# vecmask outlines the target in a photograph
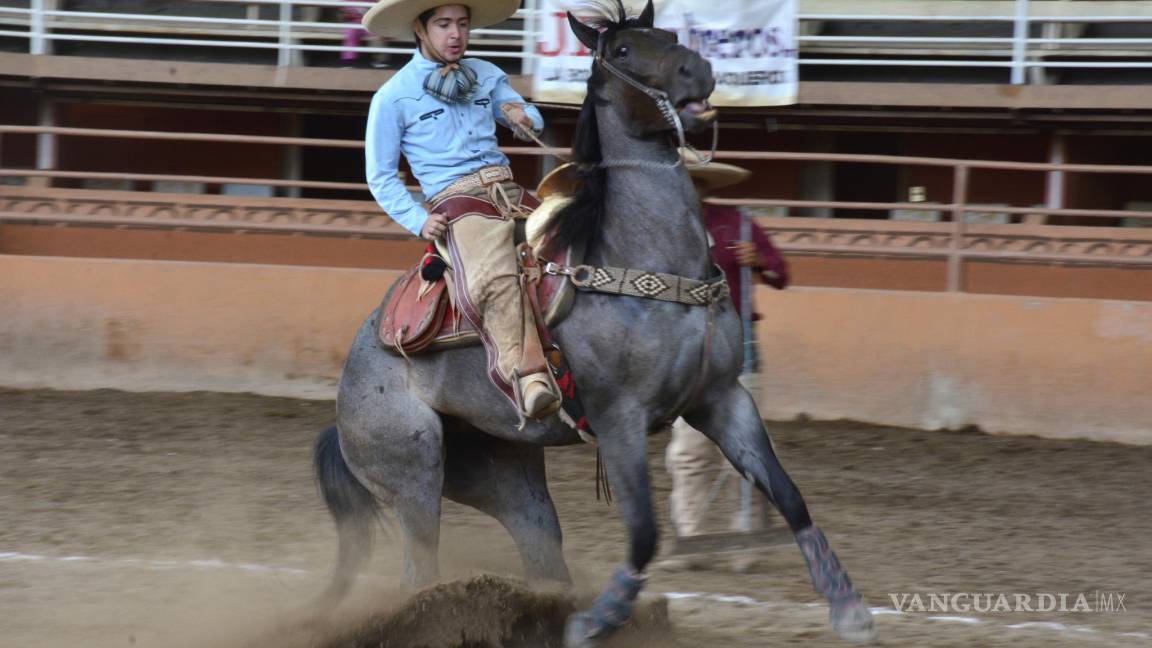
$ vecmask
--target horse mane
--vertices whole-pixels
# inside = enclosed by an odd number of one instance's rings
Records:
[[[628,21],[627,12],[622,0],[586,0],[574,7],[573,13],[577,13],[585,24],[601,29],[616,29],[623,28]]]
[[[579,183],[577,193],[552,216],[547,227],[550,233],[544,251],[548,255],[558,254],[571,247],[582,246],[587,255],[593,247],[605,209],[606,171],[598,165],[603,160],[591,78],[588,93],[577,120],[572,148],[572,160]]]
[[[587,255],[593,249],[605,209],[607,182],[606,171],[599,165],[603,161],[599,129],[595,108],[601,101],[597,99],[597,91],[603,84],[605,79],[598,67],[594,65],[587,83],[586,97],[577,120],[572,147],[572,160],[579,183],[579,188],[571,201],[558,210],[547,226],[548,234],[544,252],[550,255],[559,253],[571,247],[582,247]],[[636,26],[636,18],[628,18],[623,0],[590,0],[579,6],[586,23],[601,30],[606,34]]]

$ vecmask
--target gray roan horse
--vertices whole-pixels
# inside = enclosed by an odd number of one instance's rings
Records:
[[[381,504],[392,508],[404,535],[405,584],[416,588],[438,580],[438,548],[442,497],[470,506],[497,518],[514,538],[529,579],[569,583],[570,576],[561,552],[562,531],[546,483],[543,447],[579,443],[579,436],[555,417],[519,428],[515,409],[487,378],[485,351],[479,345],[404,359],[384,351],[376,337],[377,311],[360,328],[346,362],[337,398],[338,425],[322,433],[316,447],[315,468],[323,496],[336,521],[340,540],[335,576],[324,600],[338,602],[366,559]],[[680,415],[714,441],[731,463],[769,497],[787,521],[807,561],[815,589],[829,600],[831,624],[846,639],[865,642],[875,637],[870,614],[809,514],[799,491],[779,463],[751,396],[738,382],[742,361],[741,323],[726,292],[705,306],[582,291],[554,334],[569,362],[630,538],[628,559],[589,610],[573,614],[566,627],[566,646],[594,646],[628,619],[658,541],[645,449],[647,437]],[[561,244],[584,244],[587,265],[645,270],[705,281],[716,275],[696,193],[670,136],[677,116],[688,131],[704,130],[713,115],[704,102],[715,86],[709,63],[676,42],[674,34],[654,28],[651,1],[638,18],[626,18],[622,4],[608,10],[595,28],[568,16],[572,30],[596,56],[572,151],[583,172],[583,186],[575,200],[551,221]]]

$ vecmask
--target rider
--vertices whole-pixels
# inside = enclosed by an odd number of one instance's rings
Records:
[[[490,62],[464,57],[471,28],[501,23],[517,10],[520,0],[468,0],[468,4],[439,4],[437,0],[380,0],[363,18],[365,28],[382,37],[405,38],[414,33],[419,46],[409,62],[379,89],[371,101],[366,134],[366,170],[369,187],[385,213],[414,234],[438,243],[453,268],[451,285],[456,306],[480,332],[488,355],[489,378],[519,407],[522,416],[539,419],[557,411],[561,396],[546,364],[529,306],[522,292],[514,243],[514,217],[525,216],[539,203],[513,179],[507,157],[497,149],[496,122],[511,128],[521,140],[543,131],[543,117],[512,88],[506,74]],[[398,175],[399,155],[404,154],[428,201],[423,203],[411,197]]]

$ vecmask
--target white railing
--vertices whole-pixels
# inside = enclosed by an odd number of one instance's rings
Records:
[[[1152,0],[1106,0],[1102,2],[1068,4],[1037,0],[958,0],[947,2],[901,2],[889,0],[802,0],[799,31],[800,65],[813,66],[1003,69],[1012,83],[1044,82],[1044,70],[1087,68],[1099,70],[1152,69]],[[358,26],[336,20],[321,20],[318,9],[369,7],[374,3],[360,0],[193,0],[206,8],[227,4],[246,6],[246,18],[77,11],[55,8],[60,0],[28,0],[28,7],[0,7],[0,38],[28,39],[28,51],[34,54],[51,53],[53,43],[90,42],[206,48],[233,48],[275,51],[280,66],[301,65],[301,52],[340,52],[352,49],[360,55],[405,54],[411,52],[411,42],[376,43],[351,47],[340,44],[345,32]],[[513,18],[515,28],[475,30],[470,53],[483,58],[521,59],[521,73],[531,74],[534,55],[536,0],[528,0]],[[923,27],[957,25],[976,26],[988,33],[1010,27],[1012,34],[1000,36],[922,35]],[[885,35],[833,35],[818,33],[828,24],[844,26],[884,25]],[[1092,37],[1087,28],[1121,25],[1147,26],[1130,37]],[[807,11],[850,6],[854,12]],[[275,17],[261,17],[261,8],[274,8]],[[1093,12],[1066,16],[1068,11]]]
[[[411,42],[394,45],[364,45],[322,44],[314,41],[332,41],[337,44],[349,30],[360,30],[359,25],[338,21],[294,19],[306,9],[370,7],[375,3],[359,0],[195,0],[205,6],[225,4],[243,5],[249,8],[247,18],[137,14],[118,12],[97,12],[50,9],[45,6],[51,0],[30,0],[28,8],[0,7],[0,37],[29,39],[29,52],[33,54],[49,53],[51,42],[94,42],[172,46],[276,50],[278,65],[285,66],[299,64],[298,52],[340,52],[351,50],[361,54],[411,54]],[[473,42],[478,45],[469,50],[474,55],[487,58],[527,58],[532,52],[525,49],[524,29],[501,29],[489,28],[472,31]],[[251,17],[262,6],[275,7],[277,15],[275,19]],[[522,22],[527,12],[521,10],[511,18]],[[76,32],[114,32],[109,35]],[[185,34],[191,37],[176,37]]]
[[[920,24],[979,23],[1012,25],[1012,37],[892,36],[849,36],[803,35],[798,37],[801,53],[800,64],[832,65],[925,67],[1010,68],[1012,84],[1024,84],[1030,69],[1085,68],[1108,69],[1152,69],[1152,2],[1127,4],[1145,4],[1145,15],[1051,15],[1033,16],[1029,14],[1030,0],[1014,0],[1015,15],[851,14],[802,14],[801,20],[815,22]],[[810,54],[815,44],[881,48],[883,55],[889,56],[910,45],[930,45],[942,55],[954,54],[969,55],[964,60],[943,60],[904,58],[805,58],[805,43]],[[1039,25],[1046,34],[1067,25],[1101,25],[1106,24],[1147,24],[1150,36],[1131,38],[1031,36],[1032,26]],[[1086,61],[1050,60],[1051,57],[1084,56],[1095,58],[1110,56],[1114,58],[1145,56],[1147,60],[1094,60]],[[1127,46],[1123,52],[1117,52],[1117,46]]]

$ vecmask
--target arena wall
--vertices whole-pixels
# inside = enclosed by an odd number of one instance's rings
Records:
[[[759,294],[762,412],[766,418],[789,418],[802,413],[818,419],[851,419],[926,429],[957,429],[975,425],[988,432],[1152,444],[1152,302],[891,291],[807,288]]]
[[[993,433],[1070,437],[1152,444],[1152,397],[1152,303],[1122,301],[845,289],[797,288],[782,292],[763,289],[756,295],[763,318],[758,326],[763,368],[761,380],[763,412],[767,418],[843,418],[928,429],[976,426]],[[334,394],[344,354],[361,320],[375,305],[397,272],[365,269],[0,255],[0,386],[83,389],[246,391],[309,398],[330,398]]]

